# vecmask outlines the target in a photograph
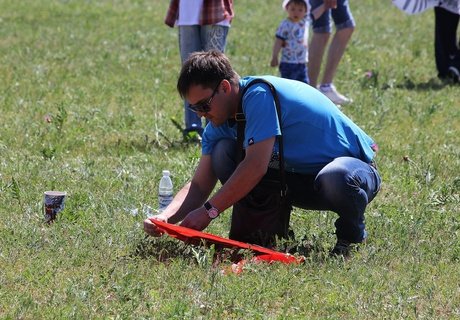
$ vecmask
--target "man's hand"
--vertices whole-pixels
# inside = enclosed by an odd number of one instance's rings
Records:
[[[326,8],[327,9],[331,8],[333,9],[337,8],[337,0],[324,0],[324,4]]]
[[[206,209],[203,207],[199,207],[201,208],[195,209],[196,210],[190,212],[181,223],[180,226],[181,226],[201,231],[205,229],[208,226],[212,219],[208,216]]]
[[[160,214],[144,220],[144,231],[151,236],[157,237],[161,236],[164,232],[155,225],[150,219],[159,220],[157,221],[167,222],[168,218],[164,215]]]

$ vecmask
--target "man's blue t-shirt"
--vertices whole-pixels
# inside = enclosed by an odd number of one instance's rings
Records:
[[[317,90],[306,84],[298,81],[271,76],[262,76],[258,77],[248,77],[240,79],[240,90],[244,89],[253,79],[262,78],[270,82],[275,87],[281,106],[281,110],[285,165],[287,171],[308,174],[316,174],[327,164],[336,158],[344,156],[358,158],[365,162],[370,163],[374,155],[372,148],[374,141],[345,115],[325,96]],[[246,120],[244,148],[281,133],[274,100],[270,88],[265,84],[259,83],[250,87],[243,96],[243,110]],[[225,138],[236,139],[238,125],[227,123],[215,128],[210,122],[205,129],[202,142],[202,151],[204,155],[211,154],[214,146],[219,140]],[[276,153],[278,148],[276,143],[273,151]]]

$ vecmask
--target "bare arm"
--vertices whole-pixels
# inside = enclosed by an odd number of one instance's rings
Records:
[[[229,179],[215,195],[208,201],[221,212],[231,206],[250,192],[266,173],[273,148],[275,137],[272,137],[248,147],[246,150],[246,156]],[[204,207],[200,207],[187,215],[180,225],[198,230],[202,230],[208,226],[211,220],[208,216]]]
[[[188,183],[178,192],[169,206],[160,214],[152,218],[158,220],[172,223],[176,223],[184,219],[188,213],[199,207],[201,207],[211,193],[217,181],[211,166],[211,157],[208,155],[204,155],[200,160],[192,181]],[[149,219],[144,220],[144,228],[145,232],[153,236],[159,236],[161,233]]]
[[[272,59],[270,65],[271,67],[275,67],[278,66],[279,62],[278,59],[279,53],[281,49],[283,46],[284,41],[276,37],[275,40],[272,52]]]
[[[176,223],[184,219],[187,214],[198,207],[201,207],[211,193],[216,184],[217,180],[213,172],[211,165],[211,159],[210,155],[203,155],[200,161],[191,182],[185,185],[178,193],[171,203],[165,210],[163,214],[167,216],[169,222]]]
[[[275,140],[275,137],[272,137],[248,147],[246,150],[246,156],[226,183],[222,187],[209,201],[217,208],[222,211],[228,208],[248,194],[262,178],[266,174],[268,166],[272,153]]]
[[[335,8],[336,6],[336,0],[335,2],[335,6],[333,6],[332,5],[334,4],[330,4],[332,7],[328,7],[325,0],[325,3],[322,4],[318,7],[314,9],[311,13],[313,16],[315,20],[319,18],[328,8]]]
[[[337,8],[337,0],[324,0],[323,3],[325,5],[326,9],[332,8],[333,9]]]

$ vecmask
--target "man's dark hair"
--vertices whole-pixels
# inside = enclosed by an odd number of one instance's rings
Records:
[[[222,53],[215,50],[192,53],[184,63],[181,70],[177,84],[177,89],[181,97],[184,98],[188,90],[191,85],[201,85],[207,88],[215,88],[219,83],[221,81],[225,79],[234,85],[238,82],[239,76],[233,69],[228,58]]]

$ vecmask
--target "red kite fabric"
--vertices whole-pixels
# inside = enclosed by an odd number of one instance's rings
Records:
[[[256,245],[250,244],[221,237],[211,234],[172,224],[167,223],[153,219],[149,220],[169,235],[175,238],[185,242],[197,245],[201,243],[203,239],[207,242],[222,246],[226,248],[239,248],[253,251],[257,255],[254,260],[257,261],[262,261],[271,262],[278,261],[286,264],[295,263],[300,263],[304,260],[303,257],[298,257]]]

